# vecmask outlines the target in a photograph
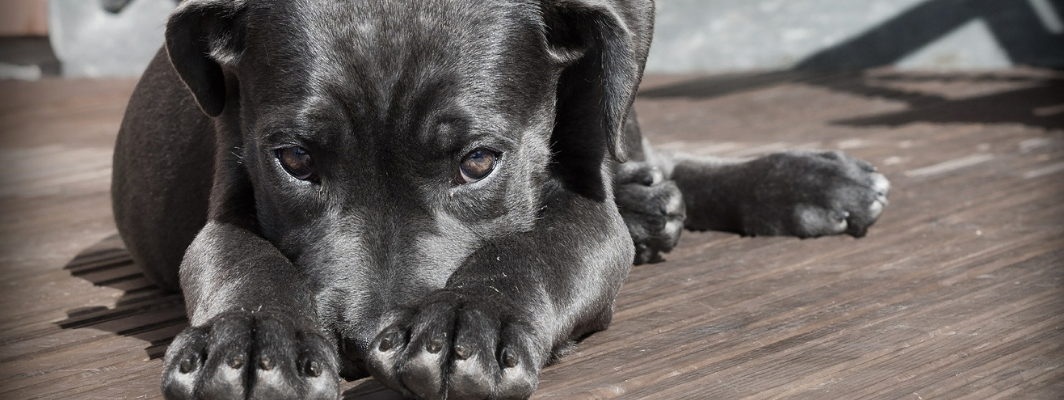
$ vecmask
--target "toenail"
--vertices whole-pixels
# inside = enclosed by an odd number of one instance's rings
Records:
[[[469,355],[468,351],[465,346],[457,345],[454,348],[455,354],[457,358],[463,360],[468,359]]]
[[[193,365],[191,359],[191,357],[181,360],[181,361],[179,365],[179,369],[181,373],[188,373],[192,371],[193,369]]]
[[[245,359],[243,355],[235,355],[229,359],[227,364],[234,369],[239,369],[244,365]]]
[[[272,369],[274,365],[272,360],[267,356],[262,356],[259,361],[259,368],[263,370],[268,370]]]
[[[426,349],[431,353],[438,353],[442,348],[442,344],[440,340],[438,339],[433,339],[427,344]]]
[[[313,360],[311,360],[306,363],[305,370],[306,374],[312,377],[316,377],[320,376],[322,372],[320,363]]]
[[[517,358],[510,349],[504,349],[502,353],[503,364],[507,368],[511,368],[516,367],[518,363]]]
[[[392,349],[394,344],[391,336],[383,337],[379,345],[379,350],[383,352]]]

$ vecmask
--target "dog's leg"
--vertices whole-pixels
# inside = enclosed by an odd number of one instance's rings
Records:
[[[380,335],[371,343],[367,361],[374,376],[386,385],[407,395],[427,399],[523,399],[531,395],[537,385],[540,369],[575,339],[606,327],[612,314],[612,301],[630,267],[632,254],[628,236],[611,203],[605,204],[555,189],[554,199],[546,202],[544,208],[551,211],[538,221],[537,229],[491,242],[472,255],[449,279],[445,287],[409,307],[390,311],[382,318]]]
[[[634,109],[626,122],[626,144],[631,150],[631,162],[615,165],[616,202],[633,238],[636,248],[635,264],[656,260],[675,246],[681,226],[693,230],[718,230],[750,235],[785,235],[813,237],[846,233],[856,237],[863,237],[887,204],[889,181],[870,164],[837,151],[792,151],[745,159],[703,157],[655,149],[641,136]]]
[[[635,248],[634,265],[662,260],[660,254],[669,252],[677,243],[684,226],[686,215],[686,209],[683,196],[675,182],[667,179],[662,169],[647,161],[647,156],[653,154],[653,149],[645,145],[640,131],[635,111],[633,107],[629,112],[624,126],[625,144],[629,151],[629,161],[622,164],[614,163],[615,201],[632,238]]]
[[[215,176],[215,148],[233,149],[234,143],[215,144],[214,123],[202,114],[169,64],[165,52],[159,52],[138,86],[123,123],[116,147],[113,193],[116,222],[135,260],[156,283],[175,291],[179,284],[184,291],[191,326],[176,337],[166,353],[162,386],[167,399],[281,399],[285,398],[334,399],[338,396],[337,348],[321,334],[314,306],[315,302],[301,272],[261,236],[241,227],[237,217],[251,216],[247,206],[229,207],[229,213],[216,209],[208,223],[208,196],[217,196],[217,206],[234,203],[233,198],[247,198],[246,178],[232,179],[236,173],[226,172]],[[224,167],[238,165],[228,150],[221,152]],[[229,180],[211,192],[215,178]]]
[[[164,361],[163,392],[167,399],[336,399],[339,394],[336,346],[321,333],[314,307],[315,301],[302,273],[268,242],[256,234],[232,224],[210,221],[193,241],[181,266],[181,278],[190,317],[190,327],[177,336],[169,347]]]
[[[673,180],[682,193],[687,210],[686,228],[694,230],[716,230],[734,232],[744,235],[791,235],[805,238],[841,234],[862,237],[879,216],[887,202],[887,194],[890,188],[889,181],[870,164],[837,151],[786,151],[748,159],[731,159],[695,156],[654,150],[646,145],[647,161],[661,170],[666,180]]]

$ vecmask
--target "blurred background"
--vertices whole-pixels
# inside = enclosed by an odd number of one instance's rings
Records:
[[[892,66],[900,70],[935,71],[985,71],[1021,66],[1064,68],[1064,0],[658,0],[655,41],[647,65],[647,73],[721,73],[793,69],[814,70],[849,69]],[[139,75],[162,41],[164,22],[177,0],[3,0],[0,4],[0,77],[32,80],[47,76],[80,77],[130,77]]]

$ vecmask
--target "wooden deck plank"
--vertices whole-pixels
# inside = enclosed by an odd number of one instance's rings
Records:
[[[1064,209],[1064,113],[1054,113],[1064,98],[1050,94],[1064,79],[1060,72],[1019,69],[995,74],[921,74],[874,71],[831,74],[792,73],[752,77],[648,76],[637,106],[645,135],[661,147],[717,156],[741,156],[787,148],[839,148],[877,164],[894,185],[888,210],[866,239],[745,238],[714,232],[687,232],[665,263],[634,267],[618,299],[612,328],[589,337],[570,355],[544,371],[536,399],[608,398],[721,399],[887,398],[1064,399]],[[181,296],[164,294],[141,277],[115,237],[108,194],[111,148],[133,81],[47,81],[33,83],[1,82],[0,135],[0,245],[0,399],[108,399],[159,398],[160,353],[186,322]],[[345,399],[395,399],[397,395],[369,379],[346,384]]]

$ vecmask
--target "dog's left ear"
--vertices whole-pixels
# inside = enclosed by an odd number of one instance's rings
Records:
[[[221,114],[226,103],[226,86],[223,66],[232,66],[238,58],[242,47],[242,35],[237,23],[245,7],[244,1],[228,0],[189,0],[181,3],[168,20],[165,35],[165,46],[172,65],[182,80],[191,91],[200,107],[208,116],[215,117]]]
[[[653,0],[544,0],[543,14],[546,22],[547,44],[554,60],[565,68],[559,82],[558,105],[556,132],[566,136],[594,134],[599,137],[581,139],[565,138],[560,139],[578,145],[592,144],[604,140],[611,157],[620,162],[626,161],[627,157],[623,136],[623,126],[641,80],[652,37],[654,13]]]

